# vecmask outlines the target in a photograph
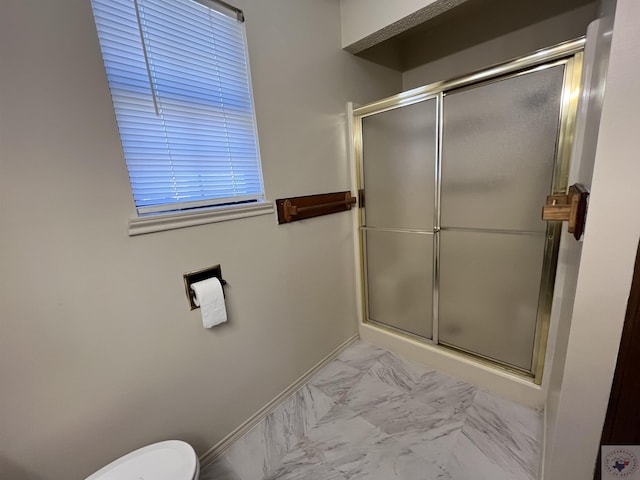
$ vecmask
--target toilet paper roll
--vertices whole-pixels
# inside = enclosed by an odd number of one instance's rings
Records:
[[[227,321],[227,314],[222,286],[218,278],[214,277],[192,284],[191,287],[195,294],[195,302],[196,306],[200,306],[202,316],[203,328],[209,328],[218,325]]]

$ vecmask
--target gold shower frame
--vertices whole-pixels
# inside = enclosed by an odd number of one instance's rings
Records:
[[[361,321],[409,337],[467,358],[472,357],[477,361],[531,380],[539,385],[542,381],[551,314],[562,222],[548,222],[547,227],[535,332],[532,365],[531,371],[521,369],[472,352],[438,343],[439,254],[440,208],[441,164],[443,123],[442,106],[443,99],[447,92],[502,80],[560,65],[565,66],[561,103],[559,128],[551,194],[565,194],[568,184],[568,175],[580,88],[585,37],[580,37],[539,51],[450,80],[437,82],[410,90],[360,107],[353,110],[353,139],[355,152],[357,187],[359,191],[363,188],[362,119],[368,116],[436,98],[436,122],[438,129],[436,144],[434,217],[437,221],[433,231],[410,231],[417,233],[434,235],[433,310],[432,340],[369,319],[368,307],[368,291],[366,269],[366,244],[363,233],[368,229],[365,222],[365,212],[362,208],[358,209],[358,215],[360,255],[361,295],[363,317]]]

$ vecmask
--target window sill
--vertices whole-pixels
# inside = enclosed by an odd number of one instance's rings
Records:
[[[133,236],[200,225],[244,218],[262,215],[272,214],[274,210],[273,202],[261,202],[247,205],[228,207],[213,207],[205,209],[199,209],[187,212],[183,212],[166,214],[160,214],[131,218],[129,221],[129,236]]]

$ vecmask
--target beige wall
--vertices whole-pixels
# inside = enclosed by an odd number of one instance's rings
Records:
[[[589,23],[597,17],[596,3],[590,3],[488,40],[434,59],[403,72],[403,91],[434,82],[453,78],[498,63],[531,53],[537,50],[585,35]],[[447,42],[454,44],[459,40],[454,37],[459,34],[459,28],[442,25],[428,35],[417,36],[413,44],[405,41],[405,64],[416,65],[422,57],[427,58],[424,52],[428,51],[433,58],[439,51],[447,49]],[[466,26],[470,29],[480,29],[484,24]],[[425,44],[434,46],[425,49]]]
[[[173,437],[190,441],[202,454],[299,377],[343,341],[357,332],[351,220],[345,213],[280,227],[271,215],[134,237],[127,236],[127,221],[134,209],[88,0],[44,2],[5,0],[0,3],[0,214],[2,233],[0,240],[0,479],[80,479],[114,458],[144,444]],[[245,11],[267,197],[271,198],[345,189],[349,186],[344,111],[348,100],[362,103],[398,92],[401,75],[341,52],[339,3],[328,0],[244,0],[234,2]],[[183,288],[182,273],[220,262],[228,287],[229,324],[212,330],[202,330],[198,311],[189,312]]]

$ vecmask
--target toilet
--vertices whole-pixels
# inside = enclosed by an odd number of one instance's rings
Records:
[[[199,474],[199,462],[195,451],[188,443],[177,440],[169,440],[146,446],[125,455],[117,459],[85,479],[88,480],[198,480]]]

